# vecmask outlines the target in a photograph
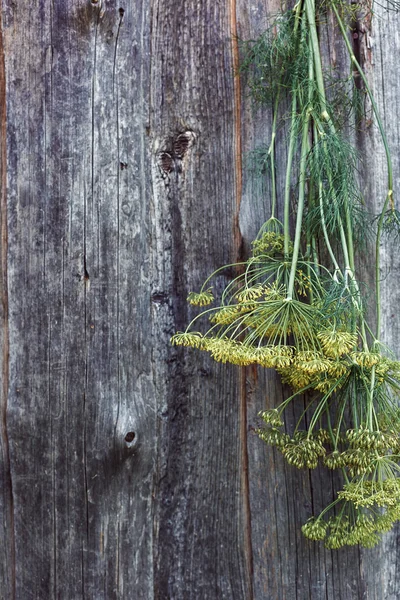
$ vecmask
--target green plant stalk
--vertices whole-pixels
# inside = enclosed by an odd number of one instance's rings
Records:
[[[290,233],[290,201],[291,179],[291,174],[296,138],[296,132],[295,121],[297,109],[297,97],[295,91],[293,91],[291,110],[291,127],[287,159],[286,175],[285,180],[284,203],[284,255],[286,259],[289,255]]]
[[[272,197],[271,218],[275,220],[276,207],[277,199],[276,184],[275,161],[275,142],[277,126],[277,117],[280,95],[278,92],[274,105],[273,116],[272,130],[271,135],[271,140],[268,152],[270,156],[271,164],[271,187]]]
[[[293,296],[295,279],[300,246],[305,197],[306,173],[306,168],[308,149],[309,126],[312,108],[308,107],[303,125],[302,133],[300,169],[299,191],[295,233],[292,260],[287,293],[287,300],[292,300]],[[313,59],[312,54],[310,51],[309,64],[309,82],[313,81],[314,76]],[[309,85],[308,95],[310,100],[311,94],[311,82]]]
[[[291,174],[296,138],[296,129],[295,124],[297,108],[297,96],[295,90],[295,86],[296,82],[295,81],[292,90],[291,117],[291,126],[289,143],[285,181],[284,200],[284,255],[286,259],[289,255],[290,233],[290,204]],[[302,0],[298,0],[293,10],[295,11],[295,21],[293,30],[293,34],[296,34],[300,23],[302,11]]]
[[[308,110],[307,115],[303,125],[301,150],[300,171],[299,194],[297,213],[295,234],[291,267],[287,295],[287,300],[292,300],[293,297],[295,278],[300,246],[305,195],[306,171],[307,148],[308,140],[310,113]]]
[[[380,278],[380,245],[384,216],[389,204],[394,210],[393,189],[393,173],[391,155],[387,139],[380,116],[375,100],[373,96],[367,79],[362,69],[355,56],[347,35],[343,22],[337,9],[333,1],[332,8],[334,12],[351,60],[358,72],[364,84],[371,103],[381,136],[385,151],[387,163],[388,179],[388,190],[382,211],[378,223],[376,241],[375,287],[376,297],[376,340],[380,340],[381,320],[381,301],[380,297],[381,293]]]
[[[330,117],[326,109],[326,98],[321,59],[319,47],[319,43],[315,17],[315,8],[313,0],[305,0],[306,13],[308,21],[315,68],[315,76],[322,106],[323,109],[321,115],[322,119],[330,123]]]
[[[318,36],[315,19],[315,10],[313,0],[306,0],[306,5],[307,17],[309,22],[311,42],[313,51],[317,85],[323,110],[321,115],[329,124],[332,131],[336,131],[329,115],[326,109],[326,98]],[[349,275],[358,299],[358,307],[361,311],[359,286],[354,274],[354,249],[351,222],[349,207],[346,201],[346,221],[348,237],[346,237],[342,221],[340,218],[340,234],[342,247],[345,263],[345,279]],[[364,320],[361,316],[361,331],[364,347],[368,349]]]

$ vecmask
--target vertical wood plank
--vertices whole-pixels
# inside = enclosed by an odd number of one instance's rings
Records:
[[[236,108],[231,49],[231,3],[187,0],[172,3],[154,2],[152,28],[151,133],[154,165],[153,172],[155,239],[159,243],[155,266],[153,302],[158,313],[155,331],[154,357],[158,364],[157,382],[160,394],[159,421],[159,449],[156,523],[158,542],[155,564],[155,598],[193,599],[202,598],[251,598],[251,586],[245,539],[244,485],[241,476],[242,453],[239,417],[241,386],[238,369],[214,364],[209,358],[177,349],[166,351],[169,335],[184,328],[197,312],[187,306],[185,300],[189,291],[198,289],[205,277],[220,265],[237,259],[236,198],[239,183],[236,169],[238,140],[235,125]],[[228,272],[219,279],[217,293],[232,274]]]
[[[10,330],[10,383],[7,426],[10,439],[16,546],[16,598],[119,598],[125,595],[146,599],[152,596],[152,489],[155,439],[154,408],[156,402],[152,377],[149,275],[149,192],[145,150],[149,68],[148,53],[149,10],[146,4],[129,3],[124,7],[109,1],[103,10],[87,1],[63,2],[38,2],[18,6],[10,2],[4,6],[8,108],[8,194]]]

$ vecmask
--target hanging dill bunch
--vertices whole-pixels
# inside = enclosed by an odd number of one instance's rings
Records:
[[[348,125],[345,118],[354,118],[359,107],[353,81],[332,82],[332,72],[322,68],[317,25],[324,2],[315,6],[314,0],[299,0],[293,9],[278,16],[267,31],[256,40],[241,43],[242,61],[239,74],[245,75],[250,94],[257,105],[273,105],[271,141],[251,156],[257,175],[271,179],[271,213],[252,243],[250,257],[241,263],[219,268],[207,278],[198,291],[190,291],[186,301],[199,310],[185,330],[172,336],[172,344],[206,352],[216,361],[245,367],[251,365],[275,370],[292,390],[280,405],[262,409],[256,433],[262,441],[279,451],[288,464],[299,469],[323,468],[340,473],[344,484],[320,515],[311,517],[301,529],[309,540],[323,541],[330,550],[356,544],[371,548],[400,516],[400,364],[380,342],[381,315],[380,300],[379,251],[382,233],[392,233],[395,238],[400,232],[399,213],[394,205],[391,159],[383,127],[365,76],[353,53],[337,3],[328,3],[343,35],[343,40],[370,99],[386,153],[388,169],[387,190],[382,210],[371,229],[358,183],[358,155],[347,138]],[[375,311],[376,331],[369,325],[366,307],[370,304],[356,272],[357,255],[374,229],[376,252]],[[287,157],[278,163],[274,155],[280,122],[288,124]],[[300,399],[303,407],[306,393],[306,402],[298,422],[290,427],[286,412]],[[225,282],[220,295],[213,291],[220,289],[223,272],[237,275]],[[277,219],[277,206],[283,201],[283,221]],[[283,193],[279,190],[277,174],[282,169]],[[288,111],[281,114],[281,100]]]

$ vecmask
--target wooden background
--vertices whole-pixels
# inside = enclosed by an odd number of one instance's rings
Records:
[[[216,364],[200,353],[170,347],[169,336],[186,325],[192,313],[184,300],[214,268],[246,255],[249,243],[269,211],[269,187],[256,181],[244,167],[243,154],[269,139],[270,111],[254,111],[234,70],[239,57],[235,35],[248,39],[259,34],[278,5],[259,0],[104,0],[95,4],[89,0],[2,0],[0,64],[1,274],[0,518],[0,595],[2,600],[143,600],[396,600],[400,593],[398,531],[388,534],[377,549],[329,551],[301,537],[300,524],[333,495],[331,478],[322,473],[296,472],[253,434],[257,412],[282,398],[281,384],[268,372]],[[355,45],[375,92],[394,155],[395,189],[399,190],[400,18],[379,10],[370,29],[368,21],[361,23]],[[360,176],[372,212],[383,202],[385,169],[383,150],[375,127],[366,119],[355,140],[365,157]],[[400,351],[399,287],[399,253],[383,248],[384,331],[386,341]],[[340,37],[329,18],[321,28],[322,50],[345,73],[349,72]],[[284,127],[278,139],[278,165],[287,141]]]

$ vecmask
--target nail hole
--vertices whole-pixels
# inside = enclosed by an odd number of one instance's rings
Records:
[[[133,442],[133,441],[135,437],[135,432],[131,431],[126,434],[124,440],[125,438],[125,442],[129,443]]]
[[[119,9],[119,14],[122,19],[123,16],[125,11],[122,7],[120,8]]]

